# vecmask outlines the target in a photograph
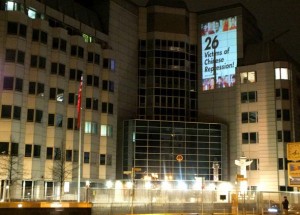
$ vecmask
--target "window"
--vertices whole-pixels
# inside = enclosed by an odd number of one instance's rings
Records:
[[[40,158],[41,146],[39,145],[34,145],[33,156],[35,158]]]
[[[27,32],[27,26],[23,24],[21,24],[14,22],[8,22],[7,25],[7,34],[14,35],[18,35],[22,37],[26,38]]]
[[[16,78],[15,90],[21,92],[22,92],[23,88],[23,80],[19,78]]]
[[[32,41],[39,42],[46,44],[47,44],[47,38],[48,40],[47,36],[48,36],[46,32],[38,30],[39,29],[33,29],[32,36]]]
[[[242,115],[242,123],[254,123],[258,122],[258,113],[256,112],[243,112]]]
[[[289,70],[286,68],[275,68],[275,79],[278,80],[289,80],[290,78]]]
[[[49,99],[52,100],[56,100],[58,102],[63,102],[64,100],[64,90],[59,88],[55,89],[57,88],[50,88],[49,95]]]
[[[278,170],[287,170],[288,168],[288,162],[286,158],[278,158]]]
[[[10,105],[2,105],[1,114],[1,118],[3,118],[10,119],[11,117],[12,106]]]
[[[285,109],[281,110],[276,110],[276,119],[279,121],[283,120],[284,121],[289,121],[290,119],[290,113],[288,109]]]
[[[259,170],[259,159],[252,159],[252,163],[248,166],[246,166],[246,168],[248,171],[251,170]]]
[[[53,38],[52,43],[52,48],[54,49],[58,49],[62,51],[66,52],[66,40],[58,38]]]
[[[98,124],[95,122],[85,122],[85,133],[93,134],[97,134],[98,132]]]
[[[108,58],[104,58],[103,61],[103,67],[104,69],[108,69],[114,71],[115,69],[115,60],[113,59]]]
[[[283,88],[281,89],[276,89],[276,99],[289,100],[289,89]]]
[[[54,114],[48,114],[48,126],[54,126]]]
[[[62,127],[63,123],[63,115],[61,114],[56,114],[56,127]]]
[[[46,67],[46,58],[44,57],[33,55],[31,55],[31,64],[30,64],[32,68],[36,68],[45,69]]]
[[[283,138],[282,131],[277,131],[277,142],[282,142],[283,140]]]
[[[0,153],[1,151],[0,155],[3,154],[8,155],[9,149],[9,143],[7,142],[0,142]]]
[[[25,157],[31,157],[32,155],[32,145],[28,144],[25,144]]]
[[[54,160],[61,160],[61,149],[59,148],[54,148]]]
[[[6,90],[13,90],[14,80],[14,78],[12,77],[4,77],[3,80],[3,89]]]
[[[86,98],[86,109],[91,109],[92,105],[91,102],[92,104],[92,99],[90,98]]]
[[[67,129],[69,130],[73,130],[74,126],[73,121],[75,120],[72,118],[68,118],[67,121]]]
[[[75,82],[75,80],[79,82],[81,81],[81,77],[83,73],[81,70],[71,69],[70,68],[69,75],[69,80],[74,80]]]
[[[72,161],[72,150],[66,150],[66,161]]]
[[[35,122],[40,123],[41,123],[42,119],[43,112],[40,110],[28,109],[27,112],[27,122],[34,122],[34,119],[35,119]],[[35,117],[34,116],[35,114]]]
[[[248,103],[257,102],[257,92],[255,91],[252,91],[248,92],[242,92],[241,95],[241,103]]]
[[[110,103],[103,102],[102,105],[102,113],[114,114],[113,113],[113,105],[114,104]]]
[[[71,47],[71,56],[76,56],[82,58],[84,57],[84,49],[82,47],[73,45]]]
[[[88,52],[88,62],[90,63],[94,63],[99,65],[100,63],[100,55],[92,52]]]
[[[242,133],[242,143],[245,144],[254,144],[259,142],[258,133],[256,132],[252,132],[248,133]]]
[[[47,147],[46,152],[46,159],[48,159],[52,160],[53,158],[53,148],[51,147]]]
[[[51,74],[53,74],[57,75],[57,74],[64,77],[65,75],[65,66],[64,64],[56,63],[51,63]]]
[[[110,125],[101,125],[101,136],[104,136],[111,137],[113,132],[113,127]]]
[[[17,63],[22,64],[24,64],[25,56],[25,52],[18,50],[19,51],[8,49],[6,51],[6,62],[15,62],[16,55],[17,57]],[[17,52],[17,56],[16,54]]]
[[[101,165],[105,165],[106,155],[104,154],[100,154],[100,158],[99,163]]]
[[[98,99],[93,99],[93,110],[98,110]]]
[[[12,142],[11,145],[11,156],[18,156],[18,152],[19,144],[17,143]]]
[[[14,106],[13,113],[13,119],[20,120],[21,116],[21,107],[17,106]]]
[[[241,82],[242,84],[247,83],[253,83],[257,81],[256,78],[256,72],[254,71],[250,71],[252,72],[244,72],[240,73]]]
[[[90,153],[88,152],[84,152],[84,163],[89,163],[90,161]]]
[[[29,87],[28,91],[30,93],[28,94],[37,95],[43,96],[44,90],[44,84],[40,83],[33,82],[29,82]]]

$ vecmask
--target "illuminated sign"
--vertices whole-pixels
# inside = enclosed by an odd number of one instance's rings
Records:
[[[299,161],[300,159],[300,142],[294,142],[292,143],[288,143],[287,146],[287,159],[290,160],[295,161]]]
[[[300,187],[300,162],[291,162],[289,163],[288,164],[288,178],[289,180],[288,179],[289,186],[291,186]]]
[[[203,90],[210,90],[218,88],[223,88],[230,87],[235,85],[235,69],[237,65],[237,27],[236,22],[237,16],[227,18],[201,24],[201,33],[202,55],[202,84]]]

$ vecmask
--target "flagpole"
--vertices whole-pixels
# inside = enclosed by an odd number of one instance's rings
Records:
[[[77,198],[77,202],[80,202],[80,191],[81,173],[81,163],[82,145],[81,141],[82,137],[82,133],[81,118],[81,114],[82,104],[81,100],[82,94],[83,76],[81,76],[81,79],[78,93],[77,110],[78,114],[77,119],[77,126],[79,129],[78,154],[78,180],[77,189],[78,193]]]

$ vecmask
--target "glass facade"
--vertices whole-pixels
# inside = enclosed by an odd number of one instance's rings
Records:
[[[136,172],[136,178],[142,178],[146,175],[151,174],[157,175],[160,180],[168,179],[171,180],[195,180],[195,177],[203,177],[207,180],[214,180],[213,163],[217,161],[219,165],[218,174],[218,180],[226,180],[227,175],[226,173],[227,157],[226,155],[227,141],[225,136],[227,131],[227,127],[221,124],[190,122],[160,121],[136,120],[124,121],[124,156],[123,165],[124,171],[129,170],[134,167],[141,168],[141,171]]]

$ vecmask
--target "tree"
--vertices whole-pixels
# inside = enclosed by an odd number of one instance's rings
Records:
[[[58,183],[59,185],[59,199],[61,202],[64,192],[64,188],[63,190],[66,181],[69,179],[72,174],[74,168],[71,162],[67,162],[66,159],[66,153],[65,146],[62,142],[61,148],[55,148],[54,157],[53,167],[50,167],[51,172],[52,170],[53,177],[53,181]]]
[[[23,170],[22,160],[22,156],[18,156],[18,154],[15,154],[10,152],[2,151],[0,157],[0,175],[5,177],[4,186],[7,189],[3,189],[3,199],[6,200],[6,196],[9,202],[11,198],[10,193],[11,195],[11,187],[17,184],[18,181],[22,180]]]

